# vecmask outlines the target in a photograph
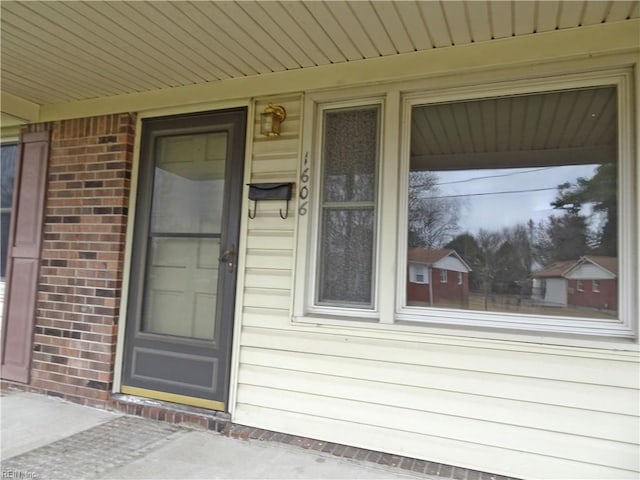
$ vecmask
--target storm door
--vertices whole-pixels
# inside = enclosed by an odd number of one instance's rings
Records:
[[[138,191],[127,317],[122,392],[225,411],[227,402],[236,280],[236,269],[245,139],[246,109],[194,115],[143,120]]]

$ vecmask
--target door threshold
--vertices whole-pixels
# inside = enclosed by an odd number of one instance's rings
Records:
[[[121,392],[125,394],[165,401],[173,403],[186,405],[224,412],[226,409],[225,403],[213,400],[170,393],[129,386],[121,386]]]

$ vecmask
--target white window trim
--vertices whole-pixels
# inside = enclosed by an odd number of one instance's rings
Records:
[[[296,290],[303,289],[304,295],[302,301],[299,295],[294,295],[294,316],[313,315],[375,319],[379,319],[380,315],[378,306],[380,278],[380,249],[382,197],[382,160],[384,156],[385,132],[385,97],[378,94],[355,99],[347,97],[341,98],[332,97],[324,99],[317,97],[310,97],[305,104],[305,130],[303,134],[306,146],[303,163],[308,166],[309,181],[305,183],[309,193],[305,215],[300,216],[299,227],[300,231],[306,231],[307,240],[304,244],[298,244],[298,252],[305,252],[298,262],[296,270],[297,275]],[[318,241],[320,214],[321,178],[322,130],[324,111],[331,109],[372,106],[378,105],[380,109],[379,140],[379,157],[377,163],[376,208],[372,294],[372,308],[322,305],[316,304],[317,268],[319,246]],[[305,280],[301,287],[300,276]],[[306,186],[301,184],[300,189]]]
[[[576,290],[579,292],[584,292],[584,284],[583,280],[577,280],[576,283]]]
[[[637,291],[637,274],[632,267],[636,264],[637,201],[634,195],[635,189],[633,126],[632,72],[628,69],[618,69],[612,71],[550,77],[537,80],[521,80],[509,82],[499,82],[491,85],[445,89],[435,92],[417,92],[403,96],[401,125],[410,125],[412,107],[418,105],[552,91],[602,86],[615,86],[617,90],[618,110],[618,186],[620,193],[618,203],[619,226],[618,235],[618,257],[626,260],[620,263],[620,284],[625,290],[619,289],[619,321],[594,320],[585,318],[545,316],[496,312],[487,313],[452,309],[441,309],[406,306],[406,295],[399,280],[396,285],[396,321],[425,323],[429,326],[441,326],[479,328],[499,328],[541,334],[559,332],[569,334],[623,337],[633,337],[635,332],[634,318],[637,311],[637,300],[631,292]],[[397,261],[399,269],[407,254],[406,224],[407,218],[408,179],[410,134],[410,128],[404,128],[401,140],[400,193],[399,219]]]
[[[600,280],[592,280],[592,292],[595,293],[600,293]]]
[[[457,272],[457,285],[462,285],[463,283],[463,272]]]
[[[423,89],[419,81],[322,92],[305,96],[301,170],[308,164],[313,181],[317,181],[317,149],[314,138],[316,111],[319,104],[367,97],[366,105],[376,98],[383,103],[379,181],[385,183],[379,192],[378,232],[376,274],[376,298],[374,311],[360,311],[352,309],[311,308],[314,291],[309,281],[316,273],[310,264],[312,243],[316,241],[312,212],[318,206],[317,187],[313,187],[307,206],[310,214],[298,217],[298,224],[292,320],[296,323],[320,326],[413,332],[540,342],[541,337],[549,344],[595,344],[605,347],[606,340],[628,342],[637,337],[638,300],[630,293],[638,288],[638,276],[634,268],[637,264],[637,219],[630,213],[637,213],[634,128],[633,73],[632,68],[612,68],[608,70],[534,78],[524,76],[515,80],[448,88]],[[618,146],[620,192],[618,215],[626,220],[618,224],[619,257],[626,258],[620,265],[619,282],[625,289],[619,295],[619,321],[605,321],[566,317],[554,317],[496,312],[485,313],[472,311],[405,306],[406,290],[406,235],[408,176],[408,150],[410,129],[400,127],[409,124],[412,105],[590,87],[616,86],[618,98]],[[379,275],[395,269],[395,275]],[[412,90],[403,93],[402,87]]]
[[[444,284],[448,283],[448,271],[445,269],[440,269],[440,273],[439,275],[440,279],[440,283]]]

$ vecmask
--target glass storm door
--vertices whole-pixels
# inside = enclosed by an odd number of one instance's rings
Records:
[[[127,317],[122,392],[225,411],[227,402],[236,280],[236,265],[244,154],[246,109],[193,115],[143,120],[138,191]]]

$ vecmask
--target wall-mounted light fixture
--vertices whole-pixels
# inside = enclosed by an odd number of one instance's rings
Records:
[[[261,115],[261,134],[270,137],[280,135],[280,125],[286,118],[286,110],[281,106],[269,104]]]

